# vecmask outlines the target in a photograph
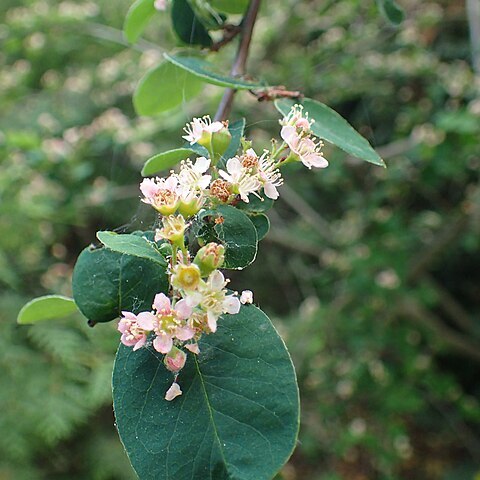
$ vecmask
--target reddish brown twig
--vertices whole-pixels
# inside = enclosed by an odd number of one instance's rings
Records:
[[[213,43],[210,47],[210,50],[216,52],[220,50],[224,46],[232,41],[242,30],[241,25],[225,24],[223,28],[224,33],[223,38],[218,41]]]
[[[285,98],[300,99],[304,96],[301,92],[297,91],[292,91],[286,90],[285,86],[277,86],[275,87],[269,87],[265,89],[260,91],[250,90],[250,92],[256,97],[259,102],[266,101],[272,101],[279,98]]]

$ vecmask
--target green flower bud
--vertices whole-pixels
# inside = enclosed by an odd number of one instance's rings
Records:
[[[202,277],[208,276],[212,271],[222,267],[225,257],[225,249],[223,245],[212,242],[206,245],[200,249],[197,253],[195,257],[194,262],[199,267]]]

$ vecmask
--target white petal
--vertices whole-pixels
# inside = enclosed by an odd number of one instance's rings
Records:
[[[235,314],[239,313],[241,304],[240,305],[240,300],[236,297],[232,295],[228,295],[225,299],[223,303],[223,308],[225,312],[231,314]]]
[[[266,196],[271,199],[275,200],[278,199],[279,195],[278,191],[275,185],[274,185],[270,183],[266,183],[264,186],[264,191]]]
[[[196,161],[193,167],[196,172],[201,173],[205,173],[208,169],[210,165],[211,160],[204,157],[199,157]]]
[[[168,401],[172,401],[174,399],[178,396],[182,395],[182,391],[179,385],[178,385],[175,381],[167,391],[165,395],[165,399]]]

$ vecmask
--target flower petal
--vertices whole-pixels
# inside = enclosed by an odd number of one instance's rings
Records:
[[[187,326],[183,327],[177,327],[175,331],[175,335],[179,340],[184,341],[191,339],[194,336],[195,332],[194,330]]]
[[[141,348],[146,342],[146,335],[143,335],[142,338],[140,338],[134,346],[133,351],[135,351]]]
[[[198,355],[200,352],[200,351],[199,347],[197,343],[194,343],[190,344],[186,344],[185,347],[187,349],[193,353]]]
[[[214,333],[215,333],[217,329],[217,318],[213,313],[213,312],[209,310],[207,313],[207,320],[208,326],[213,334]]]
[[[163,310],[166,312],[164,313],[169,313],[171,308],[171,303],[169,298],[163,293],[160,293],[155,296],[153,304],[154,308],[159,312]]]
[[[137,319],[137,323],[141,328],[145,330],[150,331],[154,329],[157,322],[157,317],[150,312],[142,312],[138,314]]]
[[[278,191],[276,187],[276,186],[271,183],[265,183],[264,188],[265,195],[269,198],[273,200],[274,200],[278,199],[279,195]]]
[[[187,319],[192,313],[192,307],[189,302],[185,299],[182,299],[175,304],[175,309],[177,313],[178,318],[182,319]]]
[[[225,299],[223,303],[223,308],[225,313],[233,314],[237,314],[240,310],[240,305],[241,307],[240,301],[238,298],[232,295],[228,295]]]
[[[165,395],[165,399],[168,401],[172,401],[174,399],[178,396],[182,395],[182,391],[179,385],[178,385],[175,381],[167,391]]]
[[[160,334],[162,335],[157,335],[153,342],[154,349],[163,354],[169,353],[173,346],[173,341],[171,336],[170,335]]]

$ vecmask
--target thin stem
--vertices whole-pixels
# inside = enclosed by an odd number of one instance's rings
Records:
[[[241,39],[234,63],[230,72],[231,76],[244,75],[255,22],[257,17],[261,1],[262,0],[251,0],[248,8],[242,23]],[[215,116],[215,121],[226,120],[230,114],[233,103],[234,96],[236,91],[235,89],[227,89],[222,98]]]

